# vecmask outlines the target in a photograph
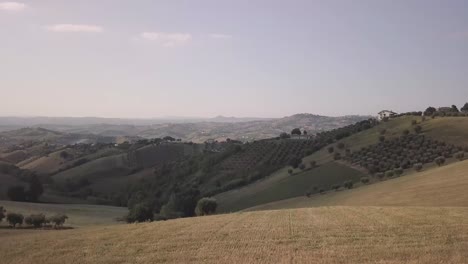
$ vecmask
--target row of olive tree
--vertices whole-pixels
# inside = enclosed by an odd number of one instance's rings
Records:
[[[65,222],[68,218],[68,216],[64,214],[58,214],[53,216],[47,217],[43,213],[37,214],[32,214],[28,216],[24,217],[23,214],[11,212],[6,211],[3,206],[0,206],[0,221],[1,223],[5,217],[9,225],[15,228],[19,225],[25,224],[29,226],[33,226],[35,228],[40,228],[45,226],[49,226],[53,224],[54,228],[62,227]]]

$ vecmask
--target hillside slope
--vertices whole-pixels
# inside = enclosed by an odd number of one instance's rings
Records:
[[[41,231],[16,235],[0,240],[0,253],[3,263],[98,263],[404,263],[461,263],[468,259],[466,248],[468,241],[468,208],[441,208],[349,207],[322,207],[324,208],[281,210],[231,214],[205,217],[179,219],[163,222],[88,228],[60,231]]]
[[[332,191],[324,195],[317,195],[310,198],[304,197],[299,197],[250,208],[247,210],[265,210],[289,208],[296,208],[322,206],[342,205],[357,206],[459,206],[468,207],[468,164],[468,160],[460,162],[410,175],[385,181],[351,190],[341,191],[336,192]]]

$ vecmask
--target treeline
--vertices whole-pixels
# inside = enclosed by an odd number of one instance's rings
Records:
[[[28,216],[24,217],[23,214],[13,212],[9,212],[2,206],[0,206],[0,223],[5,219],[11,227],[15,228],[19,226],[26,225],[30,227],[39,228],[51,227],[55,228],[59,228],[63,227],[64,223],[68,218],[68,216],[64,214],[58,214],[48,217],[44,214],[40,213],[41,214],[32,214]]]

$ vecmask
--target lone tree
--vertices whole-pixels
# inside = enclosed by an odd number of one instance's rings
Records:
[[[291,135],[301,135],[302,134],[300,129],[299,128],[295,128],[291,131]]]
[[[430,107],[432,106],[428,107],[424,112],[424,115],[427,116],[429,116],[433,114],[437,111],[435,107]]]
[[[199,200],[195,209],[195,213],[197,216],[201,216],[208,215],[212,214],[216,212],[217,204],[217,203],[216,199],[212,198],[210,198],[204,197],[206,198],[202,198]]]
[[[456,105],[452,105],[451,108],[452,108],[452,112],[460,112]]]
[[[24,216],[22,214],[12,213],[8,213],[7,216],[7,220],[11,226],[16,227],[16,225],[21,225],[23,224]]]
[[[6,210],[2,207],[4,206],[0,206],[0,223],[5,217]]]
[[[30,180],[29,185],[28,197],[31,202],[37,202],[39,198],[39,196],[43,194],[43,188],[42,184],[39,179],[36,175],[33,175]]]

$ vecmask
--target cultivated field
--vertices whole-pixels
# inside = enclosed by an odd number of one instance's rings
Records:
[[[35,232],[22,235],[13,236],[0,240],[0,254],[4,263],[146,263],[356,263],[464,263],[468,258],[468,208],[427,208],[409,207],[405,208],[385,207],[325,207],[321,208],[282,210],[242,213],[184,219],[153,223],[96,227],[72,230]]]
[[[266,179],[256,182],[245,187],[220,194],[214,197],[218,200],[219,205],[218,212],[232,212],[244,209],[250,207],[262,204],[280,200],[304,195],[307,191],[315,192],[312,187],[330,189],[332,185],[337,183],[342,184],[345,180],[359,181],[360,177],[364,175],[362,172],[334,162],[330,162],[314,169],[293,175],[289,175],[286,170],[282,170]]]
[[[253,207],[247,210],[265,210],[289,208],[297,208],[321,206],[346,205],[353,206],[455,206],[468,207],[468,163],[468,159],[467,161],[452,163],[452,164],[408,175],[361,187],[351,190],[331,191],[323,195],[316,195],[310,198],[303,196]]]

